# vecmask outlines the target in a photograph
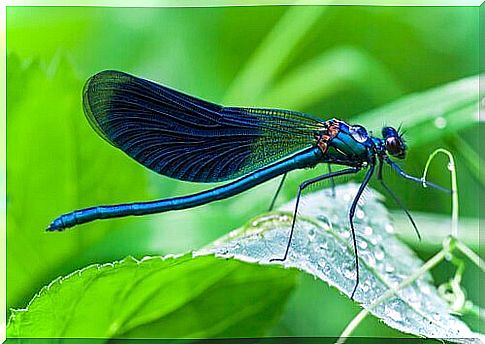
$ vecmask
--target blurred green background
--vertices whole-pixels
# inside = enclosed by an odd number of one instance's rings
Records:
[[[117,69],[154,80],[194,95],[226,105],[277,107],[307,112],[325,119],[335,117],[352,122],[352,117],[406,95],[478,73],[478,7],[373,7],[361,6],[309,7],[261,6],[257,7],[170,8],[7,7],[7,272],[7,307],[20,308],[44,285],[56,277],[92,263],[108,262],[130,255],[140,258],[144,255],[178,253],[201,247],[266,210],[279,181],[272,181],[231,199],[191,210],[144,217],[97,222],[60,234],[43,232],[48,223],[59,214],[86,206],[163,198],[203,190],[210,186],[175,181],[148,171],[102,140],[89,126],[82,113],[81,92],[84,81],[93,74],[104,69]],[[334,290],[303,275],[280,321],[268,334],[303,336],[338,335],[359,308]],[[479,218],[478,195],[484,183],[469,165],[478,159],[478,124],[424,146],[413,144],[413,132],[405,133],[410,149],[404,169],[419,176],[429,154],[438,147],[445,147],[455,154],[457,161],[461,217]],[[445,195],[417,188],[388,173],[388,182],[412,211],[449,216],[451,200]],[[293,198],[299,182],[320,171],[296,171],[289,176],[279,202]],[[355,335],[399,335],[373,319],[368,319]],[[471,266],[464,282],[471,298],[478,299],[477,272]],[[448,186],[449,175],[443,167],[447,162],[443,159],[431,171],[430,179]],[[437,246],[414,242],[413,246],[423,258],[429,257]],[[454,269],[444,266],[433,273],[439,283],[445,281]],[[385,124],[406,128],[406,117]],[[329,316],[329,310],[339,309],[339,317]],[[475,320],[469,319],[475,329],[478,325]],[[368,128],[379,134],[381,128]]]

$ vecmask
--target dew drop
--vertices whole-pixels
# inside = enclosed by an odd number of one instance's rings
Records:
[[[361,220],[365,217],[365,214],[363,210],[359,209],[356,212],[356,217]]]
[[[376,260],[372,254],[370,254],[366,256],[367,264],[370,266],[368,267],[374,268],[376,265]]]
[[[342,230],[344,231],[340,232],[340,236],[343,238],[348,239],[350,236],[350,231],[348,230]]]
[[[318,218],[317,219],[322,222],[322,228],[325,230],[331,230],[332,228],[332,223],[327,216],[320,215],[316,217]]]
[[[324,242],[320,244],[319,247],[321,250],[327,250],[328,248],[328,243],[326,242]]]
[[[385,256],[384,252],[381,248],[377,247],[374,252],[375,259],[379,261],[382,261],[383,260]]]
[[[352,266],[350,267],[348,266],[343,269],[343,274],[346,278],[351,279],[355,279],[356,277],[356,271],[354,267]]]
[[[280,215],[282,216],[279,216],[278,220],[282,222],[286,222],[289,221],[290,217],[289,219],[289,216],[285,215]]]
[[[440,314],[435,312],[436,313],[433,313],[432,317],[436,322],[440,322],[441,321],[441,317]]]
[[[367,242],[363,241],[359,241],[358,244],[359,248],[363,249],[364,251],[368,246]]]
[[[421,306],[420,298],[415,288],[413,287],[409,287],[404,290],[407,301],[415,307],[420,308]]]
[[[364,282],[361,286],[361,290],[365,293],[367,293],[369,291],[370,287],[369,283],[368,282],[367,280],[366,282]]]
[[[441,117],[437,117],[434,121],[435,126],[439,129],[444,129],[447,125],[447,120],[443,117],[439,116]]]
[[[308,232],[308,237],[309,241],[313,241],[315,239],[316,235],[316,233],[314,229],[310,229]]]
[[[447,169],[450,171],[454,171],[455,169],[455,167],[453,163],[449,162],[447,165]]]
[[[327,265],[325,260],[322,259],[318,261],[318,265],[322,268],[325,268],[326,266]]]
[[[372,227],[368,226],[366,226],[363,231],[364,235],[368,236],[372,235],[373,231]]]
[[[391,233],[395,232],[394,231],[394,227],[390,224],[389,223],[385,225],[385,228],[386,232]]]
[[[431,289],[430,289],[429,285],[423,283],[420,287],[421,292],[424,294],[429,295],[431,293]]]
[[[385,310],[386,315],[395,321],[397,321],[399,322],[403,319],[400,313],[394,309],[389,306],[387,306],[386,305]]]
[[[390,264],[386,264],[385,269],[385,270],[387,273],[391,273],[395,271],[395,270],[394,266]]]

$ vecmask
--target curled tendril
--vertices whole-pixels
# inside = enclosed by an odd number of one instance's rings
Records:
[[[430,154],[423,173],[423,177],[421,179],[424,187],[427,187],[426,179],[428,170],[431,162],[437,154],[441,153],[445,154],[448,158],[448,170],[450,171],[451,177],[452,201],[451,227],[451,235],[456,238],[458,237],[458,214],[459,206],[457,188],[457,182],[455,162],[452,153],[445,149],[439,148]]]

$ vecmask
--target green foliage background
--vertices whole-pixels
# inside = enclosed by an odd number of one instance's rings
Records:
[[[82,113],[81,94],[83,83],[92,74],[105,69],[117,69],[148,78],[209,100],[230,105],[277,107],[303,111],[324,118],[335,117],[352,122],[353,117],[405,95],[478,73],[478,8],[468,7],[307,7],[262,6],[258,7],[185,8],[103,8],[11,7],[7,9],[7,226],[8,307],[21,308],[44,285],[56,277],[92,263],[102,263],[132,255],[139,258],[151,254],[180,253],[204,245],[266,210],[278,181],[271,182],[231,199],[191,210],[133,219],[121,219],[90,224],[62,234],[45,234],[44,229],[55,216],[73,209],[92,205],[152,199],[191,193],[210,187],[171,180],[146,170],[99,138],[89,126]],[[266,333],[277,335],[337,335],[359,308],[331,289],[306,277],[300,277],[279,322],[268,327]],[[428,154],[438,147],[444,147],[456,154],[462,216],[478,218],[478,191],[484,184],[473,164],[478,161],[478,126],[463,129],[426,145],[413,143],[413,132],[406,133],[410,150],[404,166],[411,174],[420,175]],[[412,211],[449,215],[450,200],[446,195],[419,189],[389,173],[389,183]],[[299,181],[317,174],[319,170],[294,172],[290,176],[280,200],[293,198]],[[355,335],[399,335],[370,318]],[[437,163],[429,177],[446,186],[450,175]],[[471,298],[479,296],[473,272],[465,282]],[[416,244],[417,251],[424,257],[430,256],[429,246]],[[451,272],[444,268],[435,275],[438,281],[444,281]],[[386,124],[407,127],[404,116]],[[330,310],[339,309],[339,317],[331,316]],[[380,127],[370,129],[379,134]]]

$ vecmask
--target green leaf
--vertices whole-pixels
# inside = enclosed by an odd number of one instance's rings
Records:
[[[353,289],[356,277],[353,248],[346,214],[358,188],[357,184],[348,184],[337,187],[337,197],[333,198],[330,191],[326,190],[306,196],[300,202],[306,205],[299,210],[299,218],[287,260],[282,265],[287,268],[295,268],[310,274],[334,287],[349,296]],[[423,264],[413,251],[397,239],[387,211],[380,202],[383,198],[371,189],[366,194],[366,202],[359,206],[356,213],[356,230],[360,262],[360,283],[354,299],[367,309],[380,295],[400,284]],[[472,338],[477,336],[462,321],[451,315],[447,303],[439,297],[430,275],[425,275],[377,307],[370,309],[370,312],[391,327],[403,332],[425,337],[442,338]],[[257,218],[248,226],[235,231],[217,241],[212,245],[197,252],[197,256],[213,254],[222,258],[231,258],[261,264],[269,264],[272,258],[283,256],[292,219],[290,215],[294,207],[293,202],[281,207],[282,212]]]
[[[190,254],[177,257],[147,257],[140,261],[130,257],[112,264],[93,265],[56,280],[44,288],[36,295],[25,309],[12,311],[7,330],[7,337],[38,337],[51,338],[74,337],[123,338],[203,338],[245,336],[262,336],[280,315],[288,295],[295,286],[297,272],[276,267],[266,267],[234,261],[227,261],[210,257],[192,258]]]

